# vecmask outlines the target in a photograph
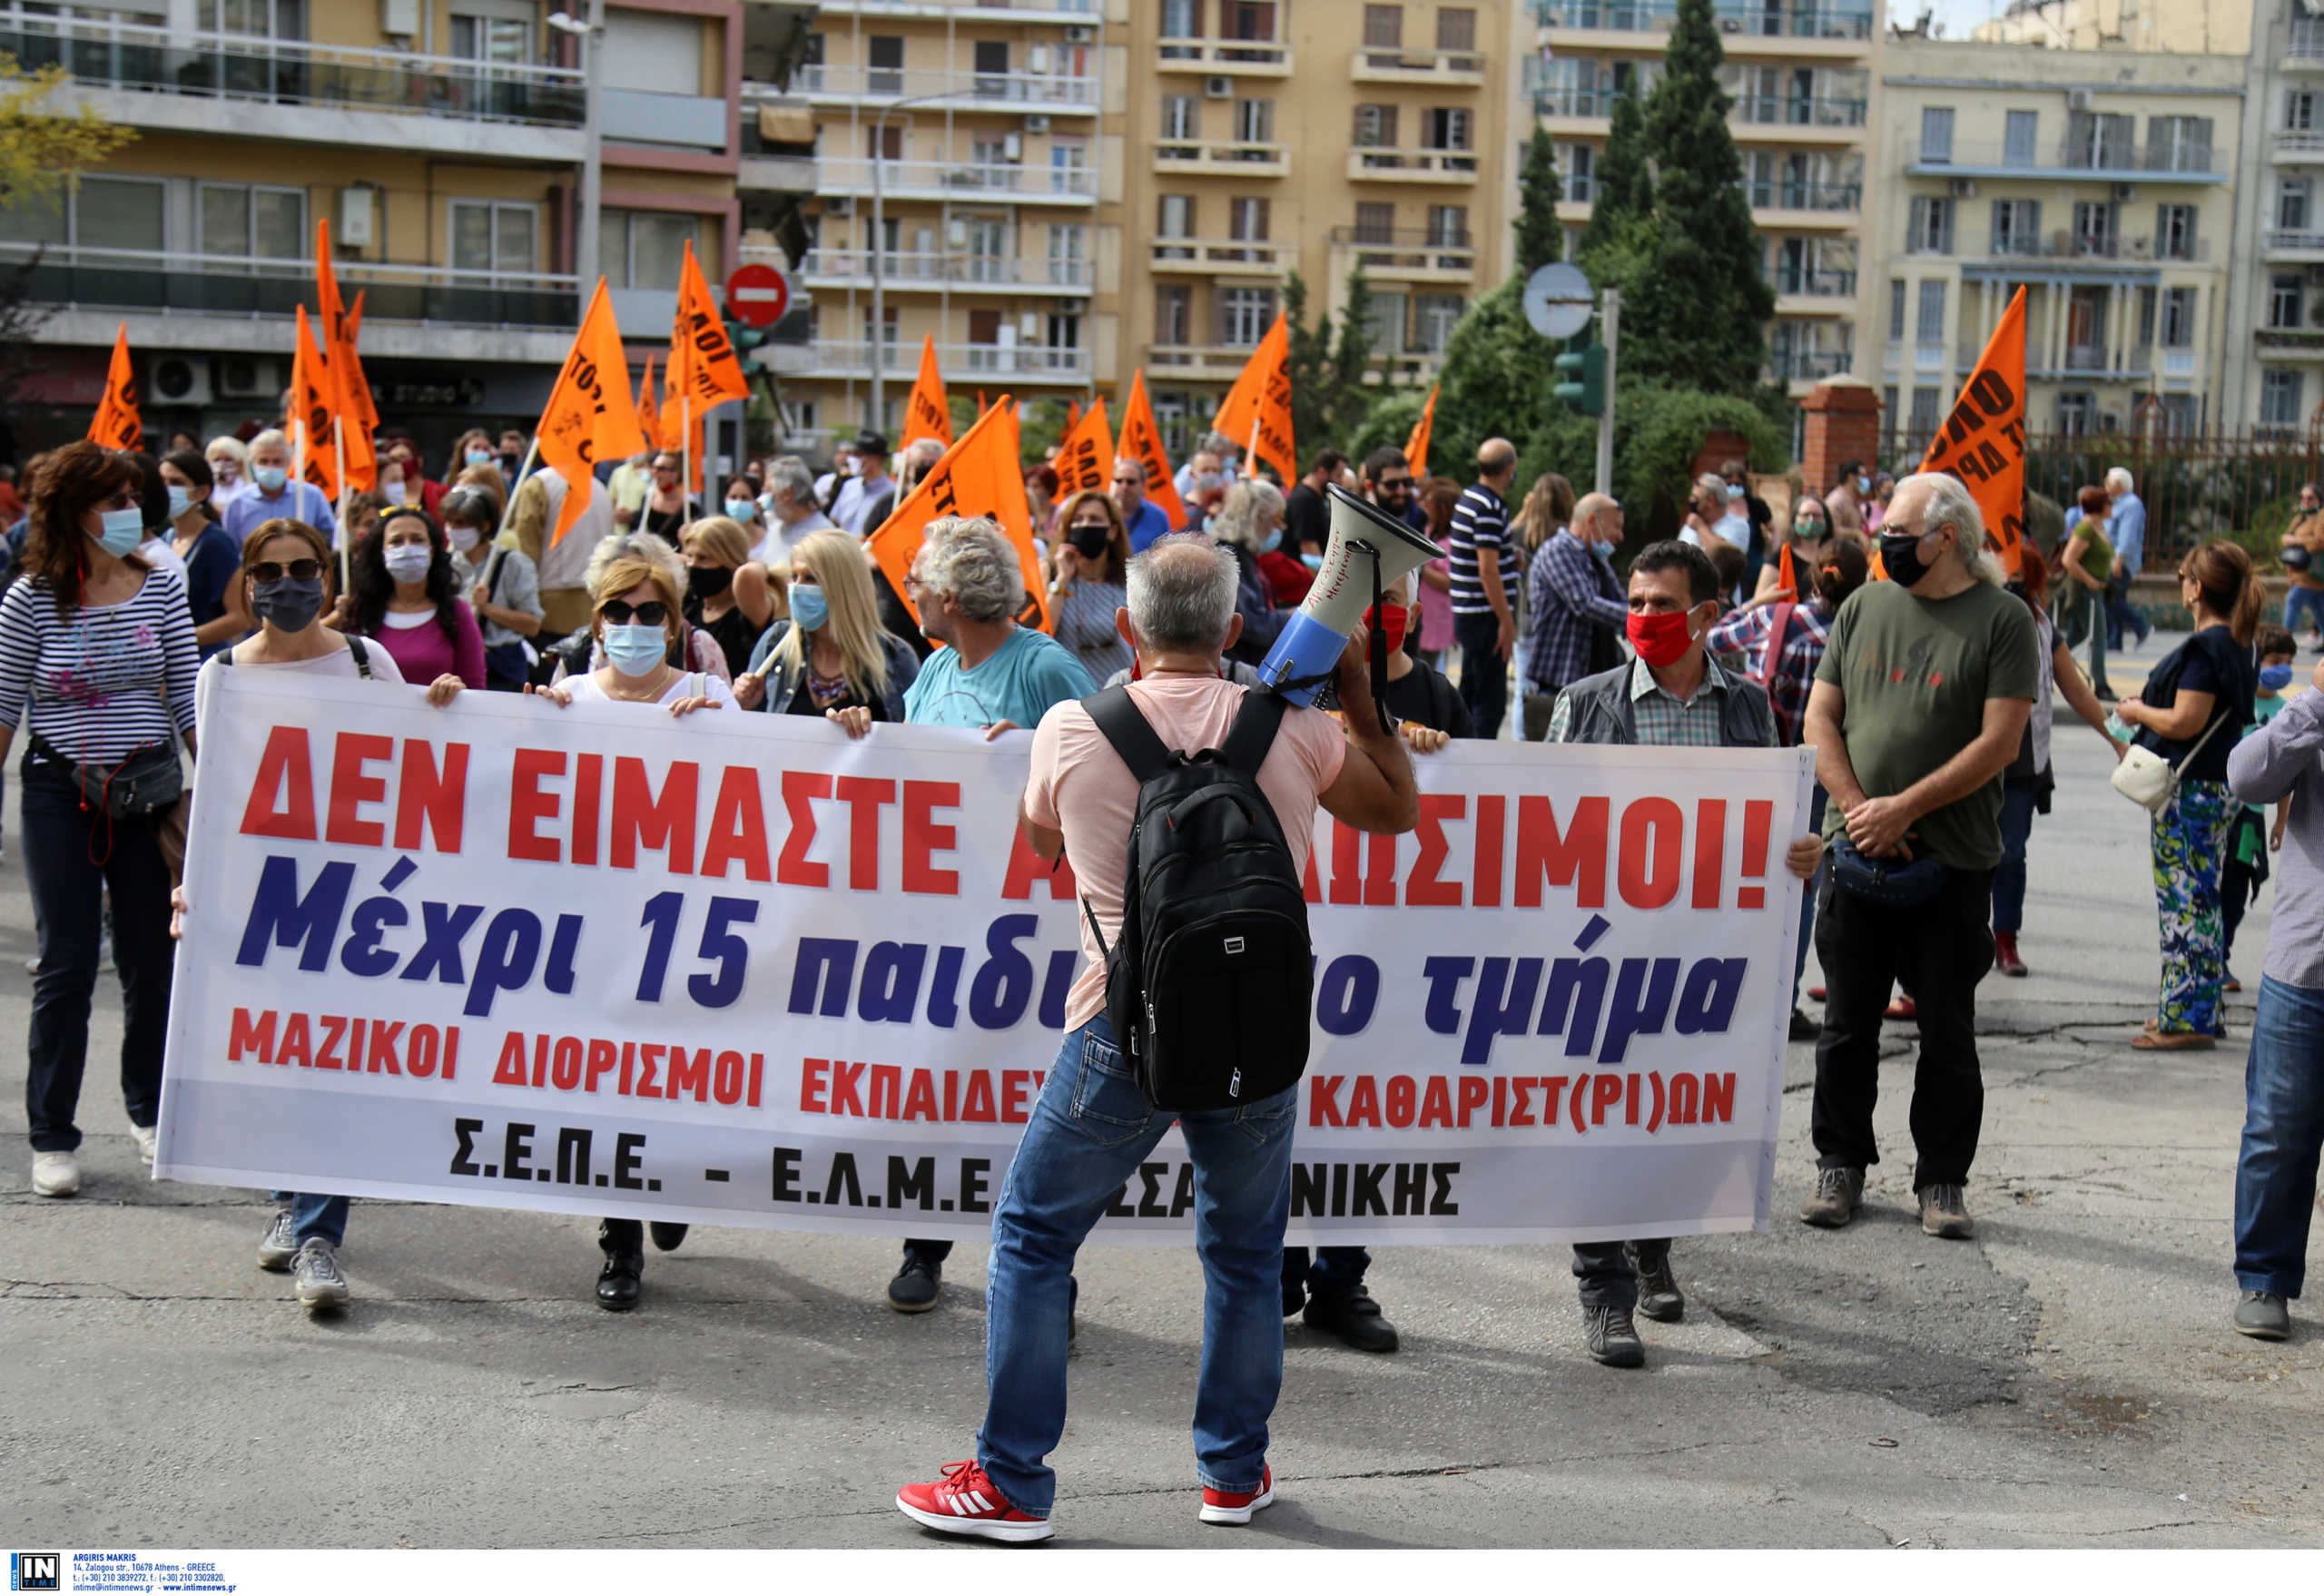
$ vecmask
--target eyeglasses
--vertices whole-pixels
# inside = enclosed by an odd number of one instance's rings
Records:
[[[1381,479],[1377,485],[1381,489],[1399,489],[1409,491],[1414,487],[1414,479],[1409,476],[1399,478],[1388,478]]]
[[[668,609],[666,604],[657,599],[634,606],[617,599],[605,602],[599,612],[606,620],[614,625],[641,624],[650,626],[660,626],[665,624]]]
[[[315,580],[322,575],[323,564],[316,558],[300,558],[289,562],[263,561],[250,567],[249,574],[255,581],[272,582],[283,579],[286,575],[290,578],[302,581]]]

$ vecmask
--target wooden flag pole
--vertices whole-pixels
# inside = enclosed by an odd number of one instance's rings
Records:
[[[538,439],[537,431],[528,445],[515,484],[510,488],[507,496],[499,526],[495,531],[494,544],[506,547],[517,489],[530,475],[537,456]],[[575,485],[568,484],[568,492],[575,491]]]
[[[691,383],[682,392],[682,459],[681,506],[683,511],[692,492],[694,481],[694,458],[692,449]],[[686,527],[691,524],[691,517],[683,517],[678,528],[678,541],[682,543]]]

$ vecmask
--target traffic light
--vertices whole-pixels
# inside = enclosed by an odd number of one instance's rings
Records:
[[[1553,364],[1561,379],[1553,389],[1555,397],[1569,409],[1581,414],[1596,416],[1604,413],[1607,401],[1605,376],[1607,351],[1602,345],[1593,343],[1582,350],[1556,356]]]
[[[731,319],[725,321],[725,330],[731,345],[740,359],[768,340],[771,329],[754,327]]]

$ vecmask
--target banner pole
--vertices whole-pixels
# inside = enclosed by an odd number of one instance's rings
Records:
[[[352,532],[348,524],[349,483],[346,464],[343,429],[345,425],[344,418],[334,413],[332,429],[337,482],[339,493],[335,514],[340,535],[337,540],[340,546],[341,590],[347,592],[351,579],[351,550]]]
[[[682,513],[694,489],[694,461],[692,447],[691,386],[682,392]],[[682,518],[678,530],[678,538],[682,541],[686,527],[691,524],[689,518]]]

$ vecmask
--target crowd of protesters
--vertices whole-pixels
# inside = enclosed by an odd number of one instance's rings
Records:
[[[1051,628],[1029,628],[1017,547],[990,519],[936,518],[898,591],[865,547],[942,450],[859,433],[825,474],[780,455],[693,488],[683,455],[659,450],[612,467],[563,540],[548,535],[577,485],[531,461],[521,432],[465,434],[434,475],[408,434],[381,432],[377,488],[336,503],[300,479],[282,430],[133,454],[75,442],[26,469],[0,605],[0,753],[21,741],[22,845],[38,928],[27,1095],[36,1195],[72,1197],[91,1010],[107,945],[123,986],[123,1095],[142,1157],[154,1152],[177,876],[199,707],[229,668],[357,677],[445,704],[469,690],[650,706],[688,726],[716,712],[818,716],[852,739],[899,722],[1030,739],[1023,830],[1037,854],[1074,852],[1094,937],[1042,1101],[1094,1102],[1135,1133],[1098,1152],[1037,1111],[995,1215],[988,1327],[990,1402],[975,1458],[899,1495],[901,1511],[931,1528],[1009,1541],[1047,1536],[1074,1313],[1073,1255],[1119,1180],[1176,1119],[1220,1200],[1197,1228],[1211,1289],[1196,1434],[1206,1521],[1241,1523],[1273,1500],[1265,1443],[1289,1317],[1364,1353],[1398,1350],[1360,1247],[1285,1248],[1291,1094],[1219,1116],[1155,1110],[1124,1070],[1105,1005],[1103,947],[1121,934],[1125,884],[1095,862],[1121,857],[1138,784],[1089,708],[1117,688],[1170,746],[1226,746],[1260,663],[1325,558],[1334,487],[1416,529],[1441,550],[1364,616],[1390,651],[1379,685],[1353,645],[1337,673],[1338,716],[1286,709],[1253,772],[1299,865],[1318,806],[1362,830],[1408,830],[1417,811],[1410,760],[1460,738],[1718,748],[1811,747],[1817,783],[1786,862],[1803,882],[1789,1034],[1815,1046],[1813,1226],[1845,1227],[1863,1206],[1884,1024],[1913,1025],[1912,1185],[1925,1233],[1963,1238],[1984,1107],[1974,1001],[1989,972],[2022,978],[2029,835],[2052,793],[2056,699],[2126,762],[2139,750],[2170,768],[2151,826],[2162,980],[2138,1049],[2206,1050],[2225,1034],[2234,929],[2272,871],[2280,881],[2246,1081],[2250,1106],[2236,1190],[2235,1329],[2280,1338],[2299,1288],[2324,1109],[2324,695],[2293,685],[2300,631],[2324,632],[2324,498],[2304,488],[2280,555],[2291,585],[2280,626],[2261,625],[2261,576],[2235,542],[2200,541],[2177,567],[2191,636],[2117,700],[2105,665],[2154,624],[2130,602],[2150,530],[2130,473],[2108,471],[2004,572],[1975,499],[1957,479],[1843,465],[1828,488],[1752,476],[1739,459],[1677,484],[1674,536],[1632,547],[1625,506],[1551,472],[1520,488],[1516,444],[1490,438],[1460,478],[1420,476],[1400,449],[1320,450],[1290,485],[1243,470],[1229,439],[1207,438],[1172,482],[1186,513],[1173,523],[1137,460],[1119,461],[1106,489],[1065,493],[1046,462],[1025,478]],[[1630,1236],[1575,1246],[1584,1345],[1609,1366],[1646,1362],[1635,1316],[1675,1322],[1686,1309],[1667,1239]],[[344,1307],[345,1197],[281,1191],[256,1253],[313,1310]],[[644,1303],[645,1245],[677,1248],[686,1226],[604,1219],[595,1300],[614,1312]],[[950,1241],[908,1239],[885,1296],[903,1314],[938,1306]],[[1800,990],[1811,937],[1825,985]]]

